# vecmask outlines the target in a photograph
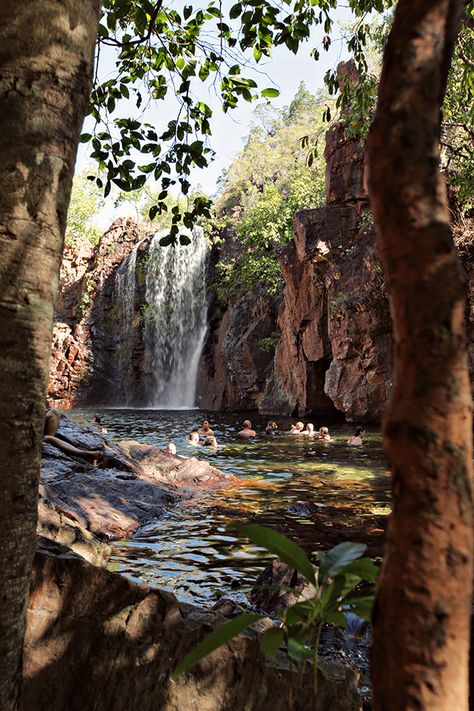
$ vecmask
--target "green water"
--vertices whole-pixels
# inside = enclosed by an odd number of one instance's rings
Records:
[[[382,530],[389,508],[389,480],[379,432],[368,430],[364,447],[353,448],[346,445],[347,437],[353,433],[353,426],[330,426],[332,441],[325,443],[313,438],[282,434],[272,437],[263,434],[266,421],[263,417],[250,416],[259,436],[243,441],[236,436],[246,415],[221,413],[213,415],[196,411],[109,410],[96,409],[92,411],[77,410],[72,413],[75,420],[90,422],[94,414],[100,415],[111,440],[132,439],[160,446],[175,442],[179,455],[206,459],[222,470],[233,473],[243,481],[239,486],[184,492],[184,497],[163,519],[149,522],[132,539],[115,543],[110,567],[134,579],[172,591],[182,600],[210,604],[224,594],[238,599],[253,582],[267,561],[264,552],[244,540],[239,540],[229,528],[233,521],[244,522],[251,521],[274,527],[298,541],[308,553],[330,547],[344,540],[365,541],[371,555],[381,555],[383,536]],[[220,446],[216,452],[191,447],[186,444],[187,433],[199,426],[206,416],[210,420]],[[287,418],[276,418],[281,430],[287,430],[291,421]],[[329,423],[315,421],[316,428]]]

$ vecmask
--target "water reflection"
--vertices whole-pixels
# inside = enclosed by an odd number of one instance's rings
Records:
[[[330,427],[332,439],[329,443],[310,438],[285,435],[267,436],[263,433],[266,422],[263,417],[250,416],[259,436],[251,441],[239,441],[236,436],[246,415],[218,413],[209,417],[219,443],[217,452],[189,447],[186,441],[188,433],[197,427],[209,413],[118,409],[97,409],[93,411],[77,410],[71,414],[77,421],[90,424],[94,414],[100,415],[111,439],[132,439],[163,447],[174,441],[179,455],[207,459],[221,469],[233,473],[244,481],[242,486],[188,493],[166,517],[144,526],[132,540],[117,543],[110,567],[138,580],[173,591],[182,600],[209,603],[232,590],[233,597],[239,599],[252,584],[265,562],[264,552],[232,535],[228,527],[234,521],[243,522],[250,520],[274,527],[298,541],[308,553],[347,540],[367,542],[370,555],[380,555],[382,547],[383,528],[389,508],[389,479],[383,454],[380,434],[368,431],[366,444],[361,448],[350,448],[345,443],[353,428],[347,425]],[[282,429],[289,429],[290,419],[280,418],[278,423]]]

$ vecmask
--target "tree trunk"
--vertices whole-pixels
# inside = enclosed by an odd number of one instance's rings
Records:
[[[58,280],[66,218],[78,139],[89,96],[100,0],[1,0],[0,7],[0,451],[1,494],[0,503],[0,709],[7,711],[18,707],[24,620],[32,558],[36,541],[37,496],[40,446],[45,411],[44,406],[48,374],[54,302]]]
[[[392,473],[393,512],[390,519],[383,565],[374,610],[373,678],[374,710],[462,711],[468,708],[468,658],[473,546],[471,403],[463,318],[465,287],[450,228],[445,186],[438,169],[440,114],[452,52],[463,4],[462,0],[400,0],[385,54],[376,115],[368,143],[370,197],[376,223],[378,246],[391,298],[396,348],[394,390],[384,422],[385,447]]]

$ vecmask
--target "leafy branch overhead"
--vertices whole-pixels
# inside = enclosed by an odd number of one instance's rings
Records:
[[[167,209],[166,198],[171,187],[177,185],[185,196],[190,192],[190,170],[207,166],[213,155],[207,141],[211,133],[212,109],[200,97],[203,87],[213,90],[220,99],[224,111],[235,107],[239,100],[252,101],[259,97],[274,98],[280,93],[273,86],[259,90],[253,76],[244,76],[245,69],[254,76],[254,65],[270,55],[273,47],[283,45],[296,54],[303,41],[308,40],[312,26],[321,25],[328,34],[332,28],[331,10],[337,6],[336,0],[286,0],[282,3],[259,0],[224,7],[212,1],[203,7],[185,6],[179,11],[162,3],[149,0],[105,0],[99,29],[98,66],[102,55],[113,55],[115,67],[113,76],[100,81],[98,71],[91,99],[90,113],[95,122],[94,133],[84,133],[81,140],[92,144],[92,156],[98,163],[104,175],[96,180],[107,196],[113,183],[123,191],[138,190],[151,178],[160,183],[162,189],[149,213],[151,219]],[[170,234],[174,238],[181,225],[190,228],[198,216],[209,216],[209,201],[200,197],[186,208],[173,213]],[[166,126],[156,127],[150,118],[150,107],[170,95],[176,99],[176,115]],[[140,118],[128,117],[137,110],[141,111]]]
[[[296,54],[303,42],[310,41],[312,28],[319,27],[325,33],[319,45],[310,49],[314,59],[331,46],[337,0],[255,0],[225,4],[213,0],[201,6],[185,5],[177,9],[159,0],[104,0],[98,40],[96,81],[91,97],[90,112],[95,128],[83,135],[81,141],[91,143],[93,158],[98,162],[101,173],[96,181],[107,196],[113,184],[123,191],[139,190],[149,181],[156,181],[160,187],[155,204],[149,207],[149,219],[168,211],[167,197],[174,186],[186,196],[190,194],[192,169],[206,167],[214,156],[209,141],[212,128],[213,112],[207,98],[211,91],[217,96],[224,111],[234,108],[242,100],[250,102],[262,97],[268,99],[278,96],[278,88],[257,86],[259,63],[270,56],[274,47],[284,46]],[[347,121],[350,132],[361,134],[366,129],[375,105],[378,77],[370,62],[371,46],[382,47],[389,27],[387,12],[395,5],[394,0],[348,0],[355,21],[343,34],[343,40],[356,62],[361,81],[340,85],[335,69],[326,73],[326,84],[331,95],[338,95],[336,108],[343,110],[351,102],[351,114]],[[447,101],[448,130],[444,136],[453,156],[450,167],[463,180],[467,174],[465,168],[456,169],[456,156],[467,165],[460,137],[465,129],[472,138],[472,108],[466,120],[460,117],[460,107],[472,106],[472,36],[473,4],[470,0],[466,5],[464,28],[457,53],[460,69],[451,81],[453,106]],[[191,198],[171,215],[170,239],[175,240],[181,226],[191,228],[198,218],[210,216],[210,201],[202,196]],[[156,119],[165,112],[156,107],[166,99],[174,102],[173,119]],[[113,71],[103,78],[102,58],[113,63]],[[328,103],[323,107],[326,120],[330,120],[334,108]],[[374,13],[382,14],[382,23],[374,21]],[[315,160],[314,146],[308,162]],[[460,89],[462,100],[455,103]],[[466,152],[473,157],[469,145]]]

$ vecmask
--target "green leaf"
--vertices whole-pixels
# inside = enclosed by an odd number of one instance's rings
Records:
[[[240,15],[242,10],[242,6],[241,3],[237,3],[231,7],[229,14],[230,19],[236,19]]]
[[[161,246],[167,246],[171,245],[174,241],[173,235],[169,234],[164,236],[159,240],[160,247]]]
[[[296,603],[282,611],[281,616],[284,620],[286,625],[294,625],[303,622],[307,622],[312,617],[314,605],[313,601],[305,601],[300,603]]]
[[[346,627],[347,623],[346,619],[344,615],[341,611],[337,611],[329,612],[324,615],[322,619],[326,623],[335,625],[343,629]]]
[[[89,142],[92,138],[92,134],[87,133],[83,133],[80,137],[80,141],[81,143],[85,143]]]
[[[274,88],[265,88],[261,93],[262,97],[274,98],[278,97],[280,93],[278,89]]]
[[[374,583],[379,575],[379,569],[370,558],[362,558],[362,559],[354,561],[342,569],[339,574],[347,575],[348,574],[357,576],[362,580]]]
[[[345,542],[336,546],[325,553],[318,553],[317,556],[320,561],[319,576],[320,582],[327,577],[333,577],[346,566],[350,563],[363,555],[367,547],[365,544],[361,544],[349,542]]]
[[[231,527],[235,529],[241,534],[249,538],[256,544],[279,557],[284,562],[297,570],[301,573],[312,583],[316,585],[315,573],[312,565],[304,551],[300,546],[283,535],[269,528],[254,524],[247,524],[245,525],[235,524]]]
[[[172,676],[175,679],[200,661],[206,656],[238,635],[247,627],[263,617],[264,616],[254,613],[245,613],[232,619],[206,636],[191,652],[187,654],[181,662],[176,668]]]
[[[344,601],[346,595],[350,592],[361,582],[361,577],[354,575],[345,575],[339,574],[331,585],[325,587],[321,599],[321,606],[323,614],[337,610]]]
[[[255,45],[253,52],[254,58],[256,62],[259,62],[262,56],[262,54],[261,50],[257,47]]]
[[[260,641],[260,645],[263,652],[267,657],[273,660],[275,659],[277,651],[284,641],[284,634],[282,628],[272,627],[264,633]]]
[[[300,641],[292,637],[288,638],[288,652],[289,656],[298,661],[306,661],[313,658],[313,650],[300,642]]]
[[[181,234],[179,238],[180,244],[184,246],[188,245],[191,243],[191,239],[186,235]]]
[[[359,597],[353,600],[349,597],[346,601],[350,608],[350,611],[356,615],[369,622],[371,621],[371,614],[373,606],[374,600],[374,595],[367,595],[364,597]]]

